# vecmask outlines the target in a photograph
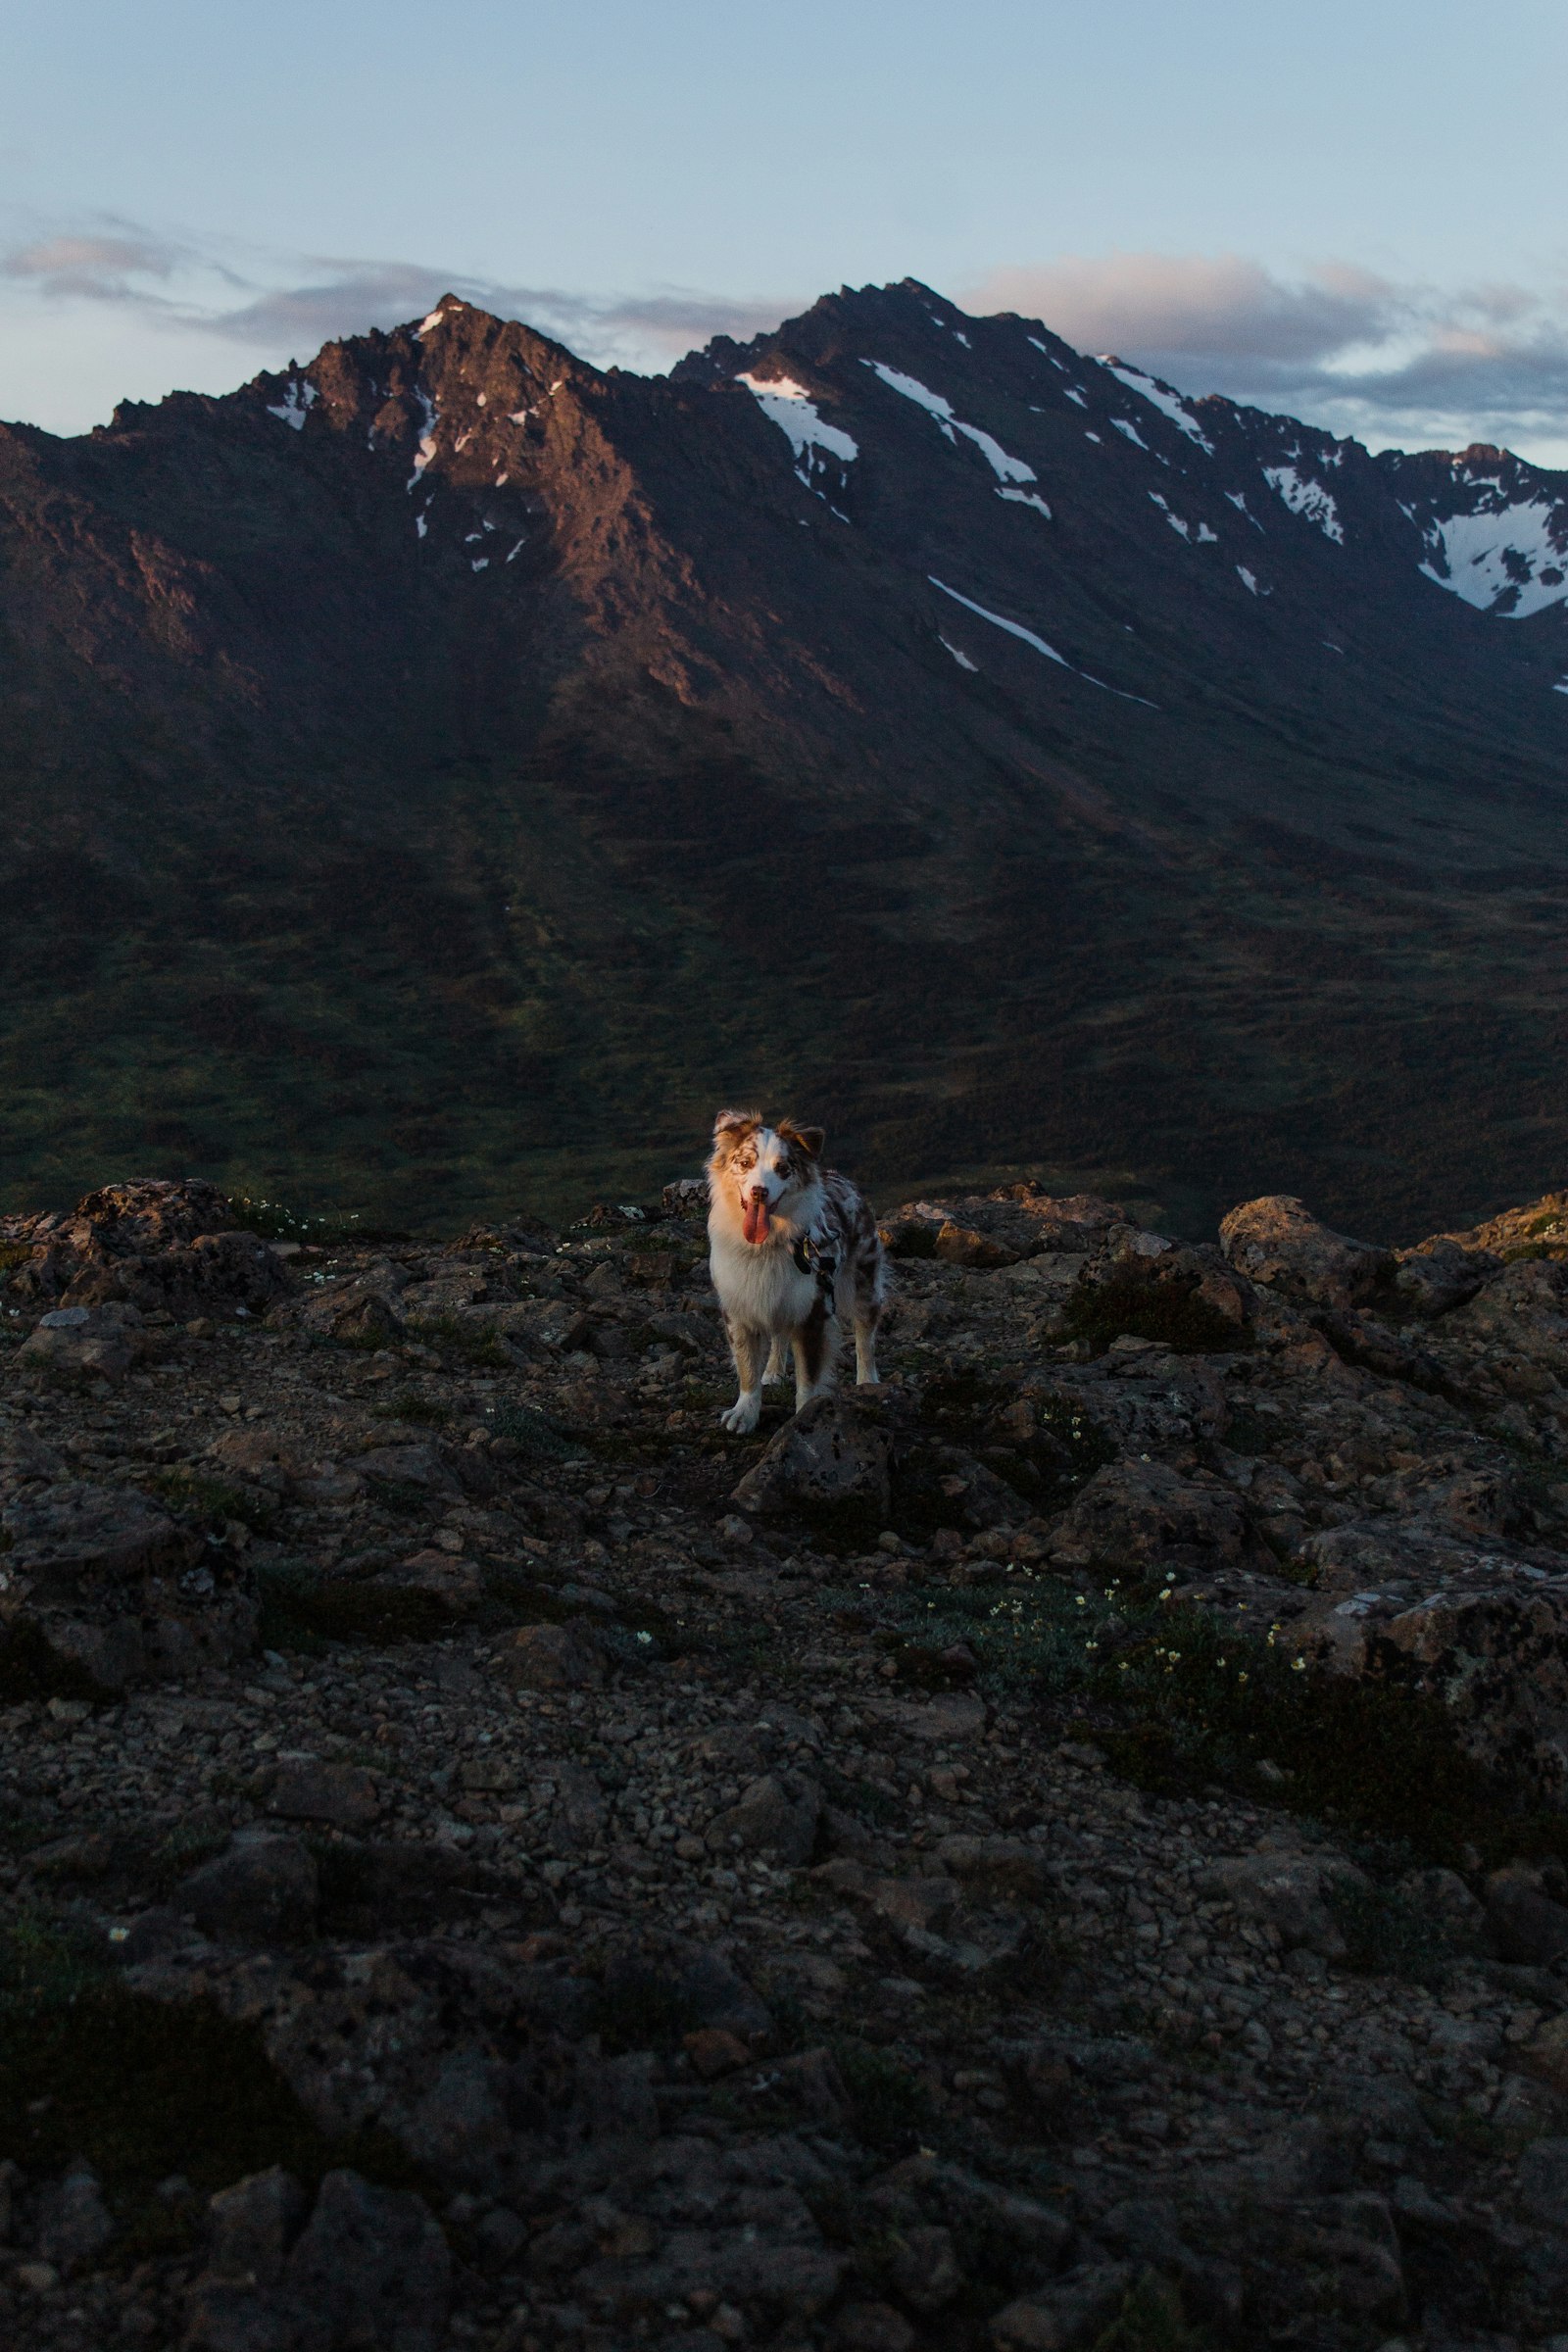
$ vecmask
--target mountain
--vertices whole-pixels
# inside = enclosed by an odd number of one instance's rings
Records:
[[[716,1100],[754,1097],[823,1120],[844,1159],[883,1185],[1021,1169],[1154,1193],[1174,1225],[1201,1224],[1217,1200],[1285,1188],[1374,1231],[1459,1220],[1560,1179],[1568,1154],[1561,1073],[1568,1037],[1568,480],[1500,452],[1386,454],[1079,354],[1033,320],[971,317],[909,281],[836,295],[744,347],[720,338],[661,380],[593,369],[543,336],[447,298],[420,324],[347,340],[220,399],[178,394],[75,440],[0,427],[0,855],[9,877],[0,985],[0,1200],[19,1205],[75,1193],[110,1170],[180,1173],[415,1222],[648,1183],[695,1157]]]

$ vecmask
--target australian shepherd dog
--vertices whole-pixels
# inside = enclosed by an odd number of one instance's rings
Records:
[[[726,1324],[739,1383],[738,1400],[722,1415],[722,1425],[736,1435],[751,1432],[759,1421],[763,1381],[783,1377],[785,1343],[794,1348],[797,1410],[835,1383],[838,1348],[846,1325],[854,1323],[858,1384],[876,1383],[875,1336],[886,1293],[885,1259],[874,1218],[862,1195],[843,1175],[822,1165],[823,1130],[783,1121],[771,1128],[759,1112],[724,1110],[716,1118],[709,1166],[710,1269]]]

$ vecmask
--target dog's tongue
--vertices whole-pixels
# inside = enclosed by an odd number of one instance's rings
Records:
[[[749,1244],[758,1245],[764,1241],[767,1235],[769,1223],[769,1210],[765,1198],[754,1196],[747,1200],[744,1223],[745,1237]]]

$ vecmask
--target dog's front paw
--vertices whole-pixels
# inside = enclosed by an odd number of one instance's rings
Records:
[[[751,1432],[757,1427],[760,1412],[760,1397],[756,1394],[742,1394],[733,1406],[720,1415],[720,1426],[732,1434],[743,1435]]]

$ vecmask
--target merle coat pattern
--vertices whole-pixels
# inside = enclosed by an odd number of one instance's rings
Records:
[[[722,1416],[723,1426],[740,1435],[755,1429],[760,1415],[763,1381],[783,1376],[785,1346],[794,1348],[797,1409],[835,1383],[840,1343],[847,1324],[855,1329],[858,1383],[876,1383],[875,1337],[886,1295],[886,1264],[874,1218],[862,1195],[844,1175],[822,1166],[823,1130],[783,1121],[770,1128],[760,1112],[723,1110],[716,1119],[709,1167],[710,1266],[729,1336],[740,1387],[736,1403]]]

